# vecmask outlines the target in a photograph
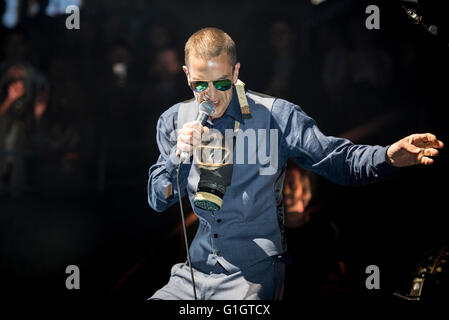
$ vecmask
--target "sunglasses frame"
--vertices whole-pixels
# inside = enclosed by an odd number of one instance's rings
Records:
[[[233,83],[231,79],[221,79],[213,81],[208,81],[198,80],[189,82],[189,86],[193,92],[204,92],[209,86],[209,82],[212,82],[214,87],[218,90],[223,92],[226,91],[227,91],[232,88]],[[224,90],[217,88],[217,87],[216,83],[221,81],[225,81],[225,80],[230,82],[230,87]],[[199,82],[208,84],[207,85],[203,90],[199,90],[195,89],[194,84],[195,83],[201,83]]]

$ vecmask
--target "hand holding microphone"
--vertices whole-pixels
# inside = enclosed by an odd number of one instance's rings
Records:
[[[182,129],[179,130],[178,134],[176,155],[180,157],[180,162],[185,162],[193,153],[193,146],[201,144],[201,137],[202,133],[208,132],[209,128],[204,126],[207,120],[215,111],[213,103],[209,101],[203,101],[199,107],[199,111],[198,116],[196,120],[191,122],[185,123]]]

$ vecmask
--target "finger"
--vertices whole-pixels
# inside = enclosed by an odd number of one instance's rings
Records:
[[[178,142],[181,142],[187,144],[192,144],[192,136],[190,135],[179,135],[178,140]]]
[[[427,134],[427,136],[423,139],[422,144],[423,144],[422,147],[427,148],[443,148],[444,146],[443,142],[438,140],[435,135],[431,134]]]
[[[191,127],[199,131],[202,131],[202,127],[203,127],[201,123],[198,121],[193,121],[190,127]]]
[[[403,144],[402,147],[404,149],[410,153],[415,154],[417,154],[422,151],[422,149],[410,143],[407,143],[407,142]]]
[[[433,163],[435,161],[431,158],[430,157],[438,155],[438,150],[431,148],[427,148],[429,149],[422,149],[417,158],[418,162],[419,163],[425,165],[429,165]]]
[[[428,156],[433,157],[438,155],[439,153],[440,152],[436,149],[432,148],[426,148],[422,150],[422,156]]]
[[[179,132],[180,135],[191,135],[195,129],[191,127],[187,128],[182,128]]]
[[[184,124],[183,128],[191,128],[197,126],[199,123],[200,122],[196,120],[194,121],[188,122]]]
[[[435,135],[430,133],[425,133],[421,134],[414,134],[410,136],[409,142],[419,147],[428,147],[432,146],[438,141]]]
[[[197,136],[201,136],[201,135],[200,131],[194,128],[183,128],[185,129],[181,129],[178,134],[184,136],[189,136],[191,137],[197,135]]]
[[[182,152],[189,152],[187,153],[191,154],[193,149],[192,145],[181,142],[178,142],[177,147],[177,149],[181,151]]]
[[[193,128],[201,134],[202,133],[207,133],[209,132],[209,128],[200,124],[201,123],[197,123]]]
[[[200,122],[198,121],[193,121],[185,124],[181,130],[190,129],[195,129],[203,133],[207,133],[209,132],[209,128],[205,126],[202,126]]]
[[[424,165],[429,165],[433,164],[434,160],[431,158],[427,157],[423,157],[420,159],[420,163]]]
[[[202,134],[195,130],[192,130],[194,131],[186,134],[179,134],[178,139],[179,142],[181,142],[195,146],[199,146],[201,144],[202,138]]]
[[[444,143],[442,141],[438,140],[434,142],[432,146],[433,148],[437,148],[441,149],[444,148]]]
[[[201,145],[202,140],[200,139],[202,138],[196,135],[194,135],[192,139],[192,142],[193,146],[197,146]]]
[[[209,132],[209,128],[201,125],[201,124],[197,122],[198,123],[193,123],[188,127],[184,127],[179,131],[184,134],[191,133],[195,131],[199,134],[204,133],[202,132],[206,133]]]
[[[180,131],[179,134],[180,138],[182,136],[184,140],[185,142],[187,137],[189,139],[191,139],[188,141],[201,141],[202,137],[202,136],[201,132],[195,129],[192,128],[184,131]]]
[[[179,135],[178,140],[180,142],[192,145],[200,145],[202,140],[201,141],[201,136],[198,132],[198,134],[193,134]]]
[[[193,130],[192,135],[195,136],[201,137],[202,133],[202,129],[200,127],[197,127],[193,128]]]

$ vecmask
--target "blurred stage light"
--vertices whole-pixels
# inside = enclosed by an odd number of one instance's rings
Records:
[[[326,1],[327,0],[311,0],[311,4],[314,5],[318,5]]]

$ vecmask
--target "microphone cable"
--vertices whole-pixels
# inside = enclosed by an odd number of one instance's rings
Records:
[[[190,269],[192,283],[194,298],[194,300],[198,300],[197,298],[196,289],[193,271],[190,256],[188,241],[187,236],[185,220],[182,203],[181,193],[179,180],[180,170],[182,164],[181,160],[180,162],[177,169],[177,184],[178,196],[182,221],[184,237],[187,256],[187,259]]]

